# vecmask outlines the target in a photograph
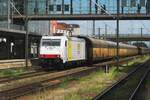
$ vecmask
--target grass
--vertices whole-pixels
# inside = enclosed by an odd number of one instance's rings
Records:
[[[0,70],[0,77],[17,77],[22,73],[26,72],[28,69],[24,68],[18,68],[16,69],[10,69]]]
[[[19,98],[17,99],[24,100],[90,100],[94,97],[99,93],[105,89],[109,86],[116,82],[117,80],[126,74],[127,74],[126,71],[131,69],[132,68],[131,66],[136,63],[138,62],[142,62],[149,58],[150,58],[150,57],[147,56],[143,58],[136,59],[130,62],[129,63],[130,66],[120,67],[120,71],[116,70],[116,67],[112,67],[109,72],[108,74],[104,73],[104,71],[100,70],[96,72],[92,73],[89,75],[84,77],[78,78],[69,78],[69,77],[63,80],[63,83],[57,88],[49,90],[45,90],[44,92],[40,92],[32,95],[25,96],[21,98]]]
[[[28,98],[28,100],[31,100],[32,97],[32,99],[33,100],[43,100],[47,99],[48,100],[89,100],[93,98],[95,96],[101,91],[99,90],[104,90],[107,86],[111,85],[112,81],[113,83],[115,82],[114,79],[116,79],[116,75],[119,75],[115,68],[111,68],[113,69],[109,72],[111,73],[106,74],[102,71],[98,71],[89,75],[90,76],[83,77],[79,79],[74,78],[76,79],[69,78],[64,80],[64,83],[63,83],[56,89],[43,92],[38,94],[39,95],[31,96],[31,98]]]
[[[78,81],[79,79],[80,78],[71,77],[67,77],[65,78],[60,82],[62,82],[59,86],[59,87],[64,88],[67,86],[70,81]]]

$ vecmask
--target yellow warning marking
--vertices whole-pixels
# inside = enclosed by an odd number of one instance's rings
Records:
[[[80,47],[81,49],[80,43],[78,43],[77,47],[77,51],[79,55],[80,53]]]
[[[68,51],[67,49],[68,53],[68,60],[71,61],[72,59],[72,43],[69,39],[68,42],[68,46],[67,47]]]

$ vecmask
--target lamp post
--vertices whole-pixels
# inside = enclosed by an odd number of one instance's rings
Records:
[[[8,14],[7,19],[8,23],[7,28],[10,29],[10,0],[8,0],[7,3],[7,14],[8,12],[7,16]]]
[[[101,28],[98,28],[98,32],[99,40],[101,38],[100,33],[101,35]]]
[[[117,70],[119,70],[119,21],[120,7],[120,0],[117,0],[117,22],[116,20],[117,26]]]
[[[105,41],[107,38],[107,24],[105,24]]]
[[[143,32],[143,28],[141,26],[141,48],[142,46],[142,42]]]
[[[93,36],[95,36],[95,20],[93,20]]]
[[[28,41],[29,37],[28,36],[29,31],[28,30],[28,20],[29,22],[28,15],[28,0],[25,0],[25,13],[26,11],[25,15],[26,13],[25,24],[25,28],[26,32],[25,39],[25,64],[27,68],[28,66],[28,46],[29,48]]]
[[[70,11],[71,16],[73,13],[73,0],[70,0],[70,7],[71,5]]]

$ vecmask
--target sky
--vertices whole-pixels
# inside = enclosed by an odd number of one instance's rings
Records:
[[[143,34],[150,34],[150,20],[127,20],[123,21],[120,21],[119,26],[120,24],[119,33],[120,34],[141,34],[141,28],[143,28]],[[105,21],[96,21],[96,29],[95,27],[96,31],[95,34],[98,34],[98,28],[102,28],[101,30],[101,34],[104,34],[105,32],[105,27],[107,24],[108,34],[116,34],[115,29],[116,31],[116,21],[109,21],[103,20]],[[80,25],[81,33],[79,34],[84,35],[91,35],[92,33],[93,21],[87,21],[83,20],[85,21],[58,21],[60,22],[64,22],[70,24],[78,24]],[[146,43],[150,48],[150,42],[146,42]]]
[[[120,31],[119,33],[122,34],[138,34],[136,33],[140,34],[141,30],[142,27],[143,29],[143,34],[150,34],[150,20],[128,20],[124,21],[120,21],[120,29],[119,27]],[[95,30],[96,28],[96,33],[94,34],[98,34],[98,28],[101,28],[101,33],[103,34],[105,31],[105,26],[107,26],[108,35],[109,34],[115,34],[116,32],[115,33],[116,27],[116,21],[107,21],[103,20],[105,21],[96,21],[95,25],[96,24]],[[92,34],[93,24],[92,26],[93,22],[94,21],[61,21],[59,22],[63,22],[71,24],[79,24],[81,29],[81,34],[85,35],[89,35]]]

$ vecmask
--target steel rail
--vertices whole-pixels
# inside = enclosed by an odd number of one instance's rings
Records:
[[[30,72],[19,74],[19,76],[17,77],[1,77],[0,79],[0,83],[8,82],[17,80],[25,78],[32,77],[40,75],[47,74],[49,72],[39,71],[32,71],[34,72]]]
[[[132,99],[136,98],[136,96],[143,84],[146,79],[148,74],[149,74],[150,70],[150,67],[143,76],[140,81],[136,88],[130,97],[129,100],[134,100]]]
[[[148,63],[149,60],[139,65],[137,66],[139,67],[137,67],[128,74],[128,75],[121,79],[110,87],[105,90],[101,93],[97,95],[97,96],[92,99],[94,100],[100,100],[104,98],[106,96],[114,89],[120,85],[122,83],[128,78],[131,76],[141,68],[143,67],[140,67]]]
[[[9,81],[18,80],[18,79],[27,78],[27,77],[33,77],[34,76],[34,73],[37,76],[37,75],[47,74],[50,73],[51,71],[49,72],[40,71],[40,70],[34,71],[34,70],[29,72],[21,73],[21,74],[19,74],[19,76],[16,79],[15,77],[7,77],[8,76],[0,77],[0,83],[3,83],[3,82],[9,82]],[[105,66],[105,65],[113,64],[113,61],[115,63],[115,61],[112,60],[112,61],[105,61],[100,64],[94,64],[93,66],[95,67],[98,67],[98,66]],[[122,61],[120,60],[120,62],[128,60],[133,59],[134,57],[130,57],[126,59],[124,58]],[[135,56],[136,57],[136,56]],[[138,57],[138,56],[137,57]],[[53,71],[52,71],[53,72]]]
[[[98,64],[95,64],[95,67],[93,64],[93,67],[85,67],[77,68],[73,69],[60,72],[47,74],[43,75],[40,76],[40,78],[39,80],[39,76],[38,76],[31,78],[29,83],[29,79],[30,77],[28,78],[24,81],[22,79],[23,82],[27,82],[25,83],[27,84],[23,85],[22,86],[22,82],[21,83],[19,79],[19,81],[14,81],[16,82],[13,81],[9,83],[7,82],[9,84],[3,84],[1,85],[6,87],[7,85],[7,89],[4,89],[3,87],[3,92],[1,89],[0,95],[1,99],[2,97],[7,97],[9,99],[10,99],[8,95],[15,93],[15,91],[19,91],[17,90],[21,91],[17,94],[14,94],[12,98],[14,98],[22,96],[26,94],[28,94],[32,92],[32,91],[36,92],[37,88],[34,87],[38,87],[39,89],[39,86],[42,86],[40,85],[48,81],[48,84],[49,82],[51,87],[51,85],[55,85],[56,84],[51,84],[50,80],[51,81],[59,79],[58,80],[61,78],[64,78],[68,76],[70,77],[71,76],[78,75],[79,73],[83,73],[81,74],[86,73],[87,75],[87,72],[95,70],[101,66],[103,66],[107,64],[112,64],[116,61],[111,62],[113,61],[109,61],[107,62],[99,63],[99,67]],[[130,59],[131,61],[131,57],[128,59],[121,59],[120,62],[124,62]],[[11,84],[13,85],[14,83],[16,87],[13,87],[12,89]],[[31,82],[31,80],[32,78],[33,82]],[[134,58],[136,57],[132,57],[132,59]],[[6,96],[3,95],[6,94]],[[18,82],[17,84],[15,83]],[[17,85],[20,84],[21,84],[21,85]],[[9,86],[9,90],[8,88]],[[19,94],[20,93],[22,94]],[[6,100],[6,98],[5,99]]]
[[[89,68],[84,68],[80,70],[80,69],[78,70],[66,71],[63,73],[61,73],[55,76],[53,74],[49,79],[37,82],[32,83],[30,84],[24,85],[20,87],[15,88],[8,90],[7,90],[0,92],[0,94],[1,100],[5,100],[12,99],[22,96],[26,94],[32,93],[34,91],[35,93],[38,89],[38,91],[44,88],[45,88],[45,86],[42,86],[42,83],[46,83],[47,82],[51,85],[49,86],[48,87],[55,85],[57,85],[50,82],[56,80],[58,80],[59,79],[76,75],[78,76],[80,74],[87,73],[89,71],[93,71],[98,69],[95,67],[91,67]],[[47,85],[46,87],[47,88]]]

